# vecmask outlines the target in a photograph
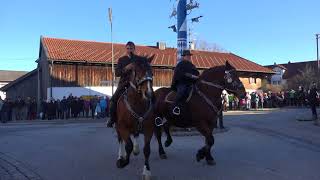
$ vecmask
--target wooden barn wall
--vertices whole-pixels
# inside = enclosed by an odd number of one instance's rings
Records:
[[[86,65],[80,64],[54,64],[53,69],[52,75],[53,79],[52,86],[55,87],[65,87],[86,86],[102,86],[102,81],[111,81],[112,75],[111,67]],[[153,76],[154,74],[153,86],[162,87],[167,87],[171,85],[174,70],[170,69],[160,68],[153,68]],[[257,89],[261,88],[261,84],[262,76],[258,73],[249,73],[243,72],[239,74],[240,78],[244,85],[246,89]],[[255,83],[250,83],[248,79],[251,77],[255,78]]]
[[[54,64],[53,66],[52,77],[52,86],[55,87],[61,87],[94,86],[101,86],[103,81],[111,80],[112,76],[111,67],[98,66],[94,66],[75,64]]]
[[[37,73],[33,73],[33,74],[19,82],[20,83],[17,83],[8,89],[6,93],[7,98],[10,98],[15,100],[18,97],[22,97],[20,98],[25,99],[28,97],[33,98],[37,98],[37,90],[38,84],[37,85],[38,80]]]
[[[102,86],[102,81],[111,81],[112,75],[111,67],[98,66],[94,66],[75,64],[54,64],[52,74],[52,87],[66,87],[89,86]],[[171,81],[173,74],[173,70],[169,69],[163,69],[153,68],[154,79],[153,84],[155,86],[171,86]]]

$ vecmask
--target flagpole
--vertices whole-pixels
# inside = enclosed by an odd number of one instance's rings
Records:
[[[112,57],[112,84],[111,82],[112,86],[112,96],[114,93],[114,85],[115,79],[114,64],[114,54],[113,39],[113,33],[112,18],[112,8],[109,8],[108,10],[109,14],[109,18],[111,31],[111,41]]]

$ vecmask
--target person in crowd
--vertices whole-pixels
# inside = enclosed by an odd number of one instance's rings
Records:
[[[318,126],[319,125],[319,121],[316,108],[319,102],[318,103],[319,93],[317,91],[317,87],[315,82],[313,82],[309,91],[308,95],[308,99],[311,109],[312,113],[312,117],[314,121],[314,124]]]

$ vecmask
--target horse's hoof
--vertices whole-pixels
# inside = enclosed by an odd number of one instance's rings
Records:
[[[140,151],[139,148],[135,148],[133,149],[133,153],[135,156],[139,155]]]
[[[216,165],[216,163],[214,159],[210,160],[207,160],[207,164],[211,166],[212,166]]]
[[[165,147],[169,147],[171,145],[172,141],[173,140],[166,140],[165,143]]]
[[[202,161],[200,160],[204,159],[204,155],[200,153],[198,153],[197,152],[196,157],[197,162]]]
[[[134,152],[132,153],[136,156],[139,155],[140,151],[136,151],[138,152]]]
[[[151,180],[151,176],[143,175],[142,180]]]
[[[121,158],[122,159],[118,159],[116,164],[118,168],[123,168],[129,164],[129,161]]]
[[[167,159],[167,155],[165,154],[160,154],[160,159]]]

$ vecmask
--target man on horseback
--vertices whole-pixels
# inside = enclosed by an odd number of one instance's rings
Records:
[[[198,79],[199,73],[199,72],[193,64],[192,65],[191,58],[191,54],[190,50],[184,50],[182,54],[182,61],[178,63],[174,71],[174,74],[172,82],[171,89],[177,92],[177,95],[174,104],[172,113],[175,115],[180,115],[180,111],[181,105],[185,102],[192,87],[192,84]]]
[[[113,125],[116,121],[117,115],[116,116],[117,104],[118,100],[128,86],[129,85],[129,81],[128,79],[130,75],[125,67],[136,60],[135,49],[135,45],[133,42],[129,41],[126,45],[127,55],[124,56],[119,58],[118,63],[116,67],[115,72],[116,77],[120,77],[120,78],[117,89],[110,100],[110,110],[109,108],[110,114],[110,118],[107,124],[107,127],[112,127]]]

